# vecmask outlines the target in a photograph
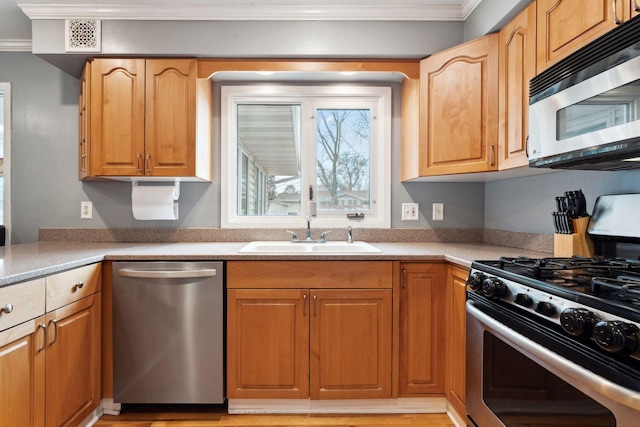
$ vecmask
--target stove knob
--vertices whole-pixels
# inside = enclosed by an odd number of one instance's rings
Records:
[[[629,354],[633,353],[638,348],[639,332],[638,327],[632,324],[619,321],[598,321],[594,327],[593,336],[597,344],[605,350],[612,353]]]
[[[533,301],[531,297],[527,294],[520,293],[518,294],[517,294],[514,301],[517,304],[528,308],[533,306]]]
[[[490,277],[485,279],[482,283],[482,293],[486,296],[490,298],[503,298],[507,293],[507,287],[504,282],[499,279],[494,277]]]
[[[467,283],[470,288],[474,291],[476,291],[480,290],[482,286],[482,282],[486,279],[486,275],[480,272],[474,272],[473,274],[468,277]]]
[[[538,303],[535,309],[536,312],[545,316],[549,316],[549,317],[553,316],[556,312],[555,306],[549,302],[547,302],[543,301]]]
[[[585,309],[568,308],[562,311],[560,315],[560,323],[563,329],[569,334],[580,337],[590,337],[594,326],[597,320],[593,313]]]

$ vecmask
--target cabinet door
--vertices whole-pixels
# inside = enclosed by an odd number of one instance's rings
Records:
[[[91,136],[89,149],[91,174],[95,176],[134,176],[143,174],[144,153],[145,63],[144,59],[94,59],[91,64],[91,97],[90,104]]]
[[[613,2],[617,2],[618,18],[623,21],[628,14],[623,4],[626,0],[584,0],[578,2],[574,0],[537,0],[537,72],[539,73],[616,26],[613,14]]]
[[[44,317],[23,323],[0,333],[0,426],[44,427],[45,393],[45,348]]]
[[[100,292],[47,314],[46,389],[46,427],[71,426],[77,425],[98,406],[100,399],[100,353],[101,349],[100,328]]]
[[[193,59],[146,60],[146,111],[145,126],[146,130],[145,141],[145,174],[156,176],[190,176],[195,174],[196,128],[196,91],[197,61]]]
[[[499,34],[499,73],[500,79],[498,165],[500,170],[528,165],[528,160],[526,150],[526,143],[528,132],[529,80],[535,76],[536,68],[536,5],[533,3],[526,8],[501,30]]]
[[[307,398],[309,391],[308,379],[309,365],[309,335],[308,290],[258,290],[254,289],[240,290],[231,289],[227,293],[227,398]]]
[[[497,116],[498,112],[498,34],[492,34],[433,55],[421,61],[420,80],[421,97],[420,102],[420,175],[430,175],[449,174],[488,171],[497,169],[496,153],[498,134]]]
[[[91,62],[87,62],[80,78],[80,89],[78,106],[79,110],[79,179],[82,180],[90,176],[90,168],[88,152],[90,125],[89,113],[90,101],[90,74]]]
[[[402,263],[400,267],[401,276],[400,287],[400,316],[399,387],[398,391],[400,396],[408,396],[429,393],[442,393],[444,389],[444,320],[445,314],[443,302],[445,297],[446,265],[436,263]]]
[[[311,290],[310,310],[311,314],[310,339],[310,399],[391,398],[392,302],[392,290]]]
[[[447,315],[447,332],[446,359],[448,363],[446,371],[446,394],[449,401],[462,416],[466,415],[465,404],[466,347],[466,282],[469,272],[465,269],[453,266],[449,266],[446,301]]]

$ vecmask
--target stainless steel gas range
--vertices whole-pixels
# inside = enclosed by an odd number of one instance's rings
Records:
[[[590,230],[605,229],[597,226],[607,225],[607,235],[593,235],[599,254],[592,258],[577,257],[532,259],[523,257],[473,262],[468,280],[467,303],[467,376],[466,399],[469,425],[482,427],[505,426],[639,426],[640,420],[640,242],[635,231],[623,236],[621,230],[640,229],[640,220],[631,225],[623,218],[629,215],[628,208],[634,208],[633,214],[640,212],[640,195],[603,196],[596,202]],[[611,229],[610,224],[618,224],[617,230]],[[619,257],[615,253],[624,253],[626,257]]]

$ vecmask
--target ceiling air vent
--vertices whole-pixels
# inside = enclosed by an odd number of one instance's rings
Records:
[[[65,50],[68,52],[101,52],[101,21],[96,19],[69,19],[65,21]]]

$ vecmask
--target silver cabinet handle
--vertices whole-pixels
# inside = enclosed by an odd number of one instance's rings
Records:
[[[39,329],[43,331],[43,342],[42,346],[37,349],[38,353],[46,348],[46,325],[41,323],[37,327],[37,329]]]
[[[494,166],[494,147],[492,144],[490,147],[490,166]]]
[[[149,270],[121,269],[118,273],[120,276],[138,278],[179,278],[177,279],[185,278],[189,278],[212,277],[216,276],[216,269],[183,270],[159,270],[155,271]]]
[[[403,268],[402,271],[402,281],[401,288],[405,290],[407,278],[407,272],[406,268]]]
[[[76,292],[78,289],[82,289],[84,285],[85,284],[81,281],[80,281],[72,287],[72,292]]]
[[[313,297],[313,315],[315,316],[317,315],[316,304],[317,300],[317,296],[315,294]]]
[[[307,313],[306,312],[307,298],[307,294],[304,294],[303,297],[303,314],[305,317]]]
[[[618,20],[617,9],[617,1],[619,0],[612,0],[613,4],[613,16],[614,22],[617,26],[618,25],[622,24],[622,22],[619,18]]]
[[[142,171],[141,166],[141,162],[142,156],[143,155],[139,154],[137,156],[137,171],[141,173]]]
[[[525,154],[528,159],[529,157],[529,136],[528,134],[525,140]]]
[[[147,154],[145,157],[145,173],[150,173],[151,171],[149,166],[150,162],[150,158],[151,158],[150,154]]]
[[[49,324],[53,324],[54,325],[54,329],[53,340],[49,342],[49,345],[53,345],[57,340],[57,320],[55,319],[51,319],[49,322]]]
[[[0,314],[4,313],[9,314],[13,311],[14,308],[12,304],[10,303],[9,303],[4,306],[5,307],[0,308]]]
[[[640,12],[640,5],[638,5],[637,0],[633,0],[633,8],[635,12]]]

